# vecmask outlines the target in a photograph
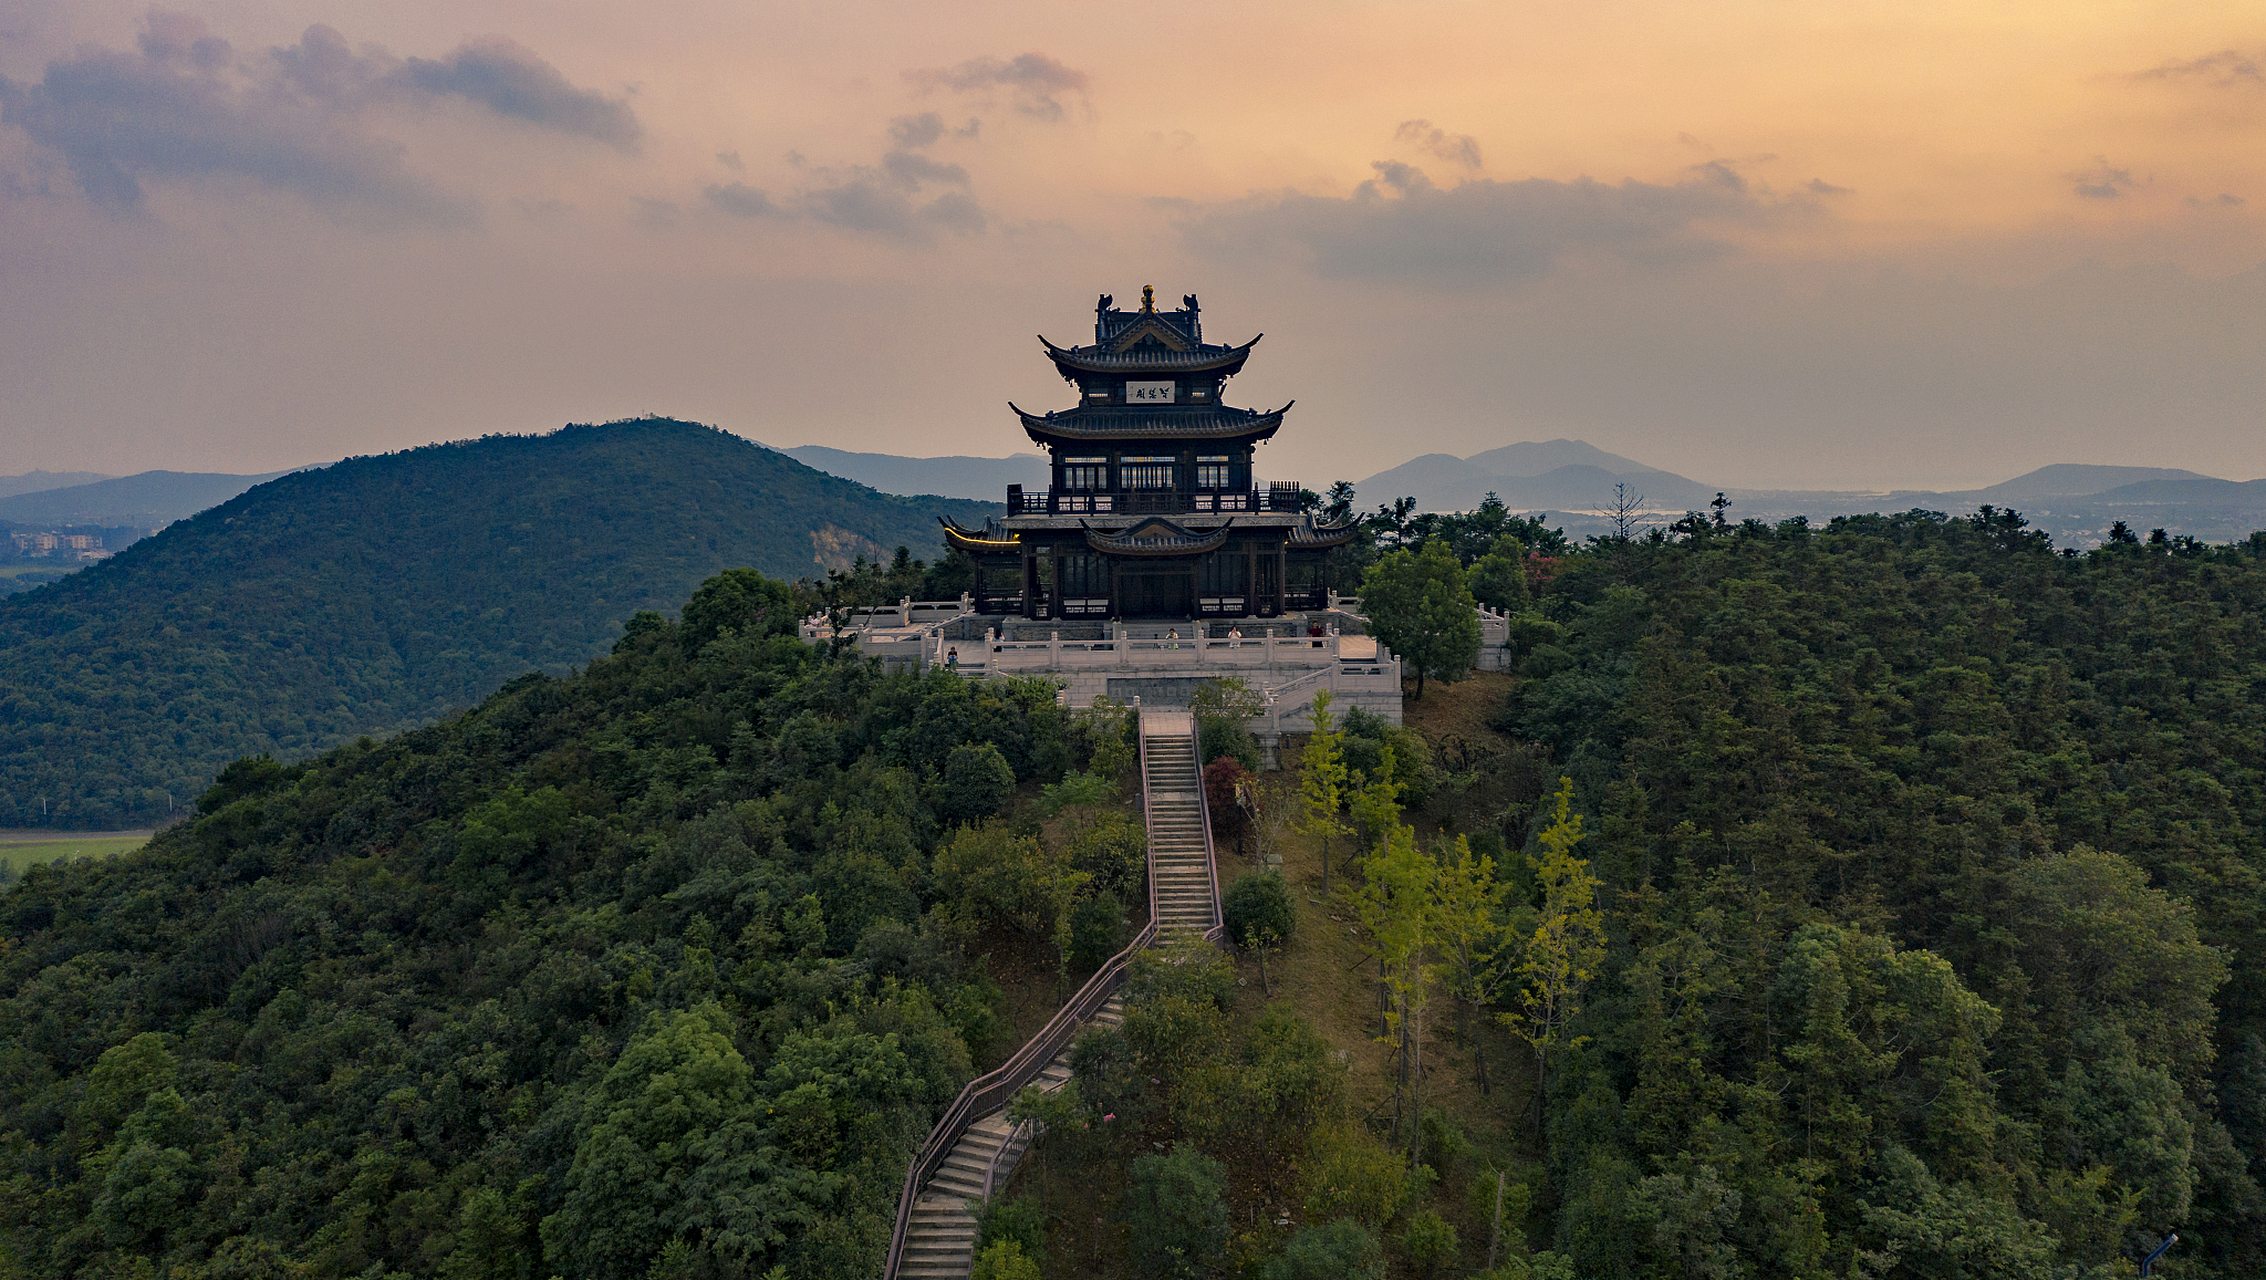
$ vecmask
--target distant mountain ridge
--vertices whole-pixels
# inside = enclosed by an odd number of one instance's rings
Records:
[[[1051,463],[1044,454],[1016,453],[1004,458],[953,456],[920,458],[865,452],[850,452],[814,444],[777,450],[818,470],[890,493],[909,495],[931,494],[1003,503],[1009,484],[1022,484],[1028,489],[1044,489],[1051,481]]]
[[[1973,493],[1979,500],[2000,504],[2052,497],[2089,496],[2137,483],[2210,479],[2198,473],[2179,469],[2068,464],[2051,464]]]
[[[2064,546],[2096,546],[2118,519],[2142,533],[2158,527],[2212,541],[2239,540],[2266,526],[2266,479],[2240,482],[2209,477],[2185,469],[2064,463],[2047,465],[1994,485],[1963,491],[1902,490],[1883,492],[1771,490],[1705,484],[1601,450],[1576,439],[1513,444],[1462,458],[1443,453],[1421,455],[1357,483],[1357,501],[1369,509],[1405,496],[1415,498],[1419,511],[1471,510],[1491,492],[1515,512],[1551,513],[1577,535],[1601,531],[1617,484],[1624,484],[1654,517],[1705,508],[1719,490],[1731,501],[1730,518],[1774,521],[1800,516],[1820,521],[1842,515],[1927,509],[1959,514],[1987,505],[2015,508]]]
[[[1641,494],[1652,507],[1680,508],[1705,503],[1716,490],[1696,481],[1601,450],[1586,442],[1562,438],[1539,442],[1520,442],[1461,458],[1442,453],[1427,454],[1356,483],[1357,500],[1370,507],[1402,496],[1415,497],[1420,510],[1473,510],[1490,492],[1514,509],[1599,510],[1611,503],[1615,484],[1628,484],[1632,495]]]
[[[481,699],[504,680],[531,669],[559,673],[608,649],[637,610],[673,611],[700,581],[725,568],[746,565],[785,579],[817,574],[859,555],[885,559],[901,544],[926,560],[942,554],[939,514],[973,525],[1004,512],[1001,504],[884,495],[714,428],[661,418],[526,436],[496,436],[344,461],[266,482],[55,583],[0,600],[0,827],[48,825],[87,827],[145,825],[191,797],[230,759],[261,752],[292,758],[367,734],[400,731]]]
[[[257,485],[287,474],[289,470],[253,475],[153,471],[0,497],[0,520],[30,524],[78,524],[156,528],[220,504]]]
[[[52,472],[36,470],[22,474],[0,476],[0,498],[92,483],[115,478],[105,473],[87,472]]]

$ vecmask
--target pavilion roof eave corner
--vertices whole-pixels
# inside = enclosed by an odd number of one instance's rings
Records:
[[[960,549],[974,553],[987,553],[996,554],[1021,551],[1022,542],[1019,534],[1010,534],[1005,539],[985,537],[987,531],[977,531],[964,528],[947,516],[938,516],[939,522],[943,527],[949,544]]]

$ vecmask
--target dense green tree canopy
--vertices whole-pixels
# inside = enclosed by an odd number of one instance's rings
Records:
[[[2258,548],[2115,544],[2087,556],[2060,555],[2009,512],[1949,520],[1929,512],[1772,527],[1688,518],[1670,535],[1568,556],[1536,604],[1546,613],[1501,717],[1522,748],[1499,766],[1574,777],[1605,914],[1608,952],[1550,1081],[1548,1238],[1582,1275],[2099,1275],[2176,1227],[2185,1241],[2163,1274],[2243,1277],[2266,1267],[2266,1119],[2257,1103],[2266,992],[2266,569]],[[1521,843],[1548,817],[1520,803],[1506,834]]]
[[[1012,873],[1050,854],[1001,824],[954,833],[965,790],[944,777],[943,761],[975,757],[988,785],[1034,781],[1077,763],[1051,687],[893,674],[759,626],[700,628],[655,621],[567,680],[531,673],[465,714],[383,743],[355,743],[297,765],[240,760],[202,798],[203,815],[127,858],[34,869],[0,897],[0,1274],[76,1276],[409,1275],[637,1280],[657,1274],[871,1275],[888,1237],[905,1162],[996,1036],[995,989],[960,955],[986,927],[1048,929]],[[1091,880],[1071,862],[1122,863],[1116,839],[1051,855],[1065,892]],[[728,574],[702,590],[708,600],[775,600],[777,585]]]
[[[156,823],[190,800],[228,760],[266,752],[286,761],[366,734],[392,733],[477,702],[503,680],[533,669],[557,675],[604,652],[638,611],[672,607],[712,573],[737,564],[789,581],[888,558],[899,546],[934,553],[939,513],[976,523],[998,508],[976,502],[884,496],[713,428],[657,418],[522,436],[497,436],[339,462],[268,482],[48,587],[0,600],[0,826],[118,827]],[[749,598],[749,579],[730,579],[694,604],[695,629],[781,625],[785,597]],[[906,572],[858,574],[859,589],[916,591],[923,575],[906,560]]]

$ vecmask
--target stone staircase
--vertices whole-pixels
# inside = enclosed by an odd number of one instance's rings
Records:
[[[971,1124],[916,1200],[903,1254],[895,1275],[904,1280],[963,1280],[971,1273],[977,1225],[970,1204],[983,1198],[985,1177],[996,1156],[995,1189],[1004,1183],[1033,1136],[1027,1129],[1019,1133],[1000,1110]],[[1051,1093],[1071,1079],[1067,1049],[1049,1062],[1032,1082]],[[1113,995],[1087,1024],[1114,1027],[1122,1023],[1122,1001]]]
[[[1196,753],[1193,718],[1183,714],[1148,712],[1142,722],[1148,814],[1149,864],[1154,883],[1160,941],[1190,933],[1201,934],[1218,924]]]
[[[1204,936],[1218,927],[1218,914],[1192,715],[1185,711],[1145,710],[1140,713],[1149,866],[1157,943],[1188,935]],[[985,1196],[987,1176],[996,1195],[1034,1135],[1009,1123],[1003,1106],[968,1123],[945,1157],[919,1189],[905,1223],[902,1249],[886,1280],[965,1280],[972,1270],[976,1223],[970,1204]],[[1029,1081],[1051,1092],[1070,1080],[1068,1040]],[[1096,1010],[1086,1024],[1115,1027],[1122,1022],[1122,997],[1113,993]]]

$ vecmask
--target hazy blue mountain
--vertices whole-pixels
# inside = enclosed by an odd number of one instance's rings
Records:
[[[1414,497],[1422,510],[1470,510],[1492,492],[1513,510],[1599,510],[1611,505],[1617,483],[1625,483],[1651,507],[1680,509],[1705,503],[1716,491],[1704,484],[1609,453],[1579,440],[1558,439],[1544,442],[1522,442],[1462,458],[1443,453],[1426,454],[1357,483],[1358,501],[1370,507],[1404,496]]]
[[[1044,489],[1050,482],[1050,463],[1044,454],[1016,453],[1004,458],[953,456],[925,458],[838,450],[824,446],[808,445],[778,450],[814,469],[870,486],[883,492],[908,495],[929,494],[1003,503],[1009,484],[1022,484],[1028,489]]]
[[[2050,497],[2098,495],[2117,487],[2152,481],[2177,481],[2210,479],[2197,473],[2180,469],[2074,464],[2053,464],[1972,493],[1976,501],[2003,505]]]
[[[133,475],[25,493],[0,499],[0,520],[29,524],[73,524],[156,528],[219,504],[287,472],[245,475],[154,470]]]
[[[1569,465],[1532,477],[1494,476],[1460,480],[1446,491],[1456,509],[1471,509],[1491,490],[1507,506],[1517,510],[1599,510],[1608,508],[1615,499],[1615,485],[1624,483],[1631,498],[1642,498],[1644,509],[1680,511],[1704,506],[1716,492],[1713,488],[1664,471],[1618,472],[1591,465]]]
[[[19,475],[0,476],[0,498],[92,483],[114,478],[106,474],[91,472],[52,472],[36,470]]]
[[[1521,442],[1471,455],[1462,461],[1473,470],[1490,475],[1519,476],[1539,476],[1569,466],[1591,466],[1619,476],[1669,473],[1602,450],[1583,441],[1561,438],[1542,442]]]
[[[42,796],[56,826],[143,825],[199,791],[222,764],[249,753],[296,757],[369,733],[393,732],[478,701],[504,679],[535,669],[559,674],[609,649],[637,610],[673,611],[709,575],[739,565],[791,580],[905,546],[925,560],[942,554],[939,513],[971,525],[1003,513],[1003,505],[884,495],[711,427],[653,418],[528,436],[497,436],[339,462],[266,482],[55,583],[0,600],[0,827],[38,824]]]
[[[2104,505],[2187,504],[2201,507],[2266,510],[2266,479],[2242,482],[2204,477],[2189,479],[2157,479],[2122,485],[2090,496],[2091,501]]]
[[[1434,507],[1425,496],[1439,492],[1469,477],[1471,472],[1462,459],[1451,454],[1433,453],[1423,455],[1358,482],[1356,488],[1360,501],[1371,506],[1402,496],[1417,496],[1420,507],[1427,509],[1452,509]]]
[[[2182,469],[2064,463],[2045,466],[1996,484],[1968,491],[1810,491],[1722,488],[1732,500],[1729,518],[1774,522],[1800,515],[1819,522],[1846,515],[1926,509],[1964,515],[1985,504],[2016,509],[2063,546],[2097,546],[2117,520],[2144,534],[2155,528],[2216,542],[2239,541],[2266,524],[2266,479],[2245,483],[2213,478]],[[1577,538],[1608,528],[1600,512],[1610,505],[1617,482],[1642,497],[1656,524],[1670,513],[1705,509],[1719,488],[1614,455],[1576,439],[1518,443],[1463,458],[1443,453],[1423,454],[1357,483],[1358,500],[1367,507],[1411,495],[1423,511],[1471,510],[1491,491],[1514,511],[1554,513]]]

